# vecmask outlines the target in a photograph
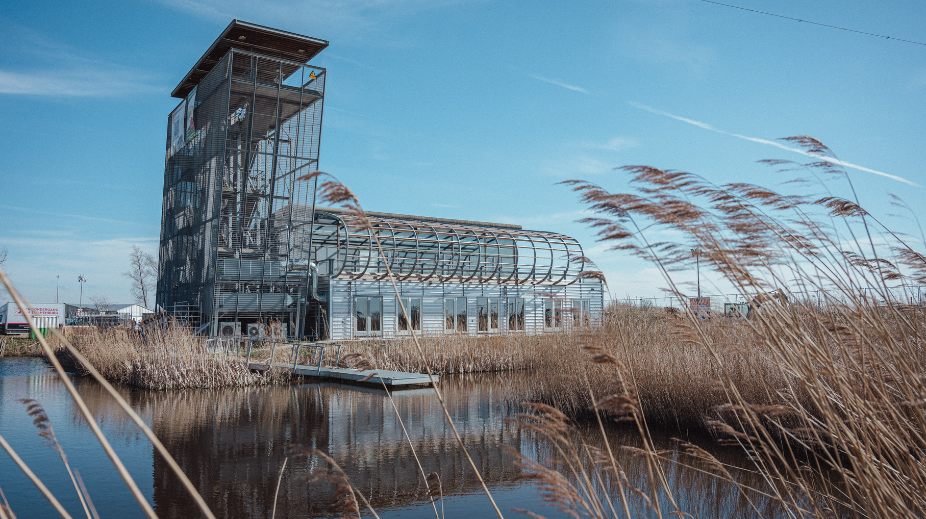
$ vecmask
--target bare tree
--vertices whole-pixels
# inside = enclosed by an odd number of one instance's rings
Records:
[[[136,301],[146,308],[148,308],[147,299],[154,289],[154,285],[157,273],[157,263],[152,255],[144,252],[134,244],[130,256],[130,269],[122,274],[132,281],[132,294],[136,299]]]
[[[106,296],[97,294],[89,297],[90,300],[100,315],[110,312],[112,305],[106,297]]]
[[[4,248],[0,249],[0,267],[1,269],[8,258],[8,250],[5,246]],[[0,285],[0,297],[5,297],[8,293],[4,286]]]

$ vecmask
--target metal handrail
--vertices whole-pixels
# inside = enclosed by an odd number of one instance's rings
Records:
[[[231,340],[248,342],[246,361],[246,365],[249,366],[253,348],[255,343],[269,343],[271,347],[270,357],[265,365],[269,369],[271,368],[277,345],[290,345],[292,349],[290,360],[292,364],[292,369],[294,372],[298,365],[299,353],[302,347],[314,348],[313,358],[316,369],[316,374],[320,374],[325,348],[329,346],[337,346],[336,357],[334,364],[336,368],[339,362],[342,345],[337,343],[318,343],[298,341],[275,341],[262,339],[244,338],[237,338],[231,339],[214,338],[206,341],[226,341]]]

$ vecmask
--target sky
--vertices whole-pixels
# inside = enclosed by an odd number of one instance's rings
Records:
[[[926,2],[821,0],[815,2],[728,0],[726,6],[702,0],[634,0],[567,2],[500,2],[488,0],[150,0],[69,2],[39,1],[8,3],[0,13],[0,32],[6,36],[0,63],[0,143],[0,247],[10,251],[3,267],[26,297],[36,304],[101,296],[112,302],[131,302],[130,281],[124,276],[133,244],[156,256],[160,227],[167,117],[178,102],[169,93],[233,18],[328,40],[331,45],[311,62],[328,70],[319,168],[350,186],[366,210],[507,223],[574,236],[607,277],[613,298],[661,296],[666,284],[655,267],[596,241],[594,231],[576,220],[592,215],[562,180],[590,180],[615,193],[630,190],[622,165],[644,165],[696,173],[713,182],[747,182],[801,194],[787,176],[756,162],[762,159],[811,160],[777,139],[795,135],[813,135],[834,150],[854,183],[863,206],[900,232],[919,234],[909,214],[895,217],[889,194],[897,195],[916,211],[925,204]],[[703,292],[722,292],[722,282],[702,271]],[[827,187],[847,197],[844,181]],[[692,282],[697,274],[681,272],[676,281]],[[83,297],[77,278],[84,274]]]

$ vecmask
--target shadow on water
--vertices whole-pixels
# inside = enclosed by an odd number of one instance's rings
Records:
[[[270,517],[278,474],[285,458],[289,457],[279,494],[277,517],[324,517],[332,515],[333,486],[308,482],[305,475],[318,464],[318,459],[293,456],[291,447],[304,444],[324,451],[335,459],[383,517],[434,517],[425,488],[398,420],[384,390],[324,383],[307,383],[276,387],[158,392],[124,390],[125,396],[153,428],[219,517]],[[516,515],[510,507],[525,508],[552,518],[562,514],[544,503],[541,494],[529,483],[519,479],[518,453],[549,463],[555,459],[550,445],[506,419],[521,411],[520,402],[528,400],[536,383],[529,372],[446,377],[441,383],[453,419],[474,460],[506,515]],[[444,485],[446,517],[474,517],[494,515],[455,439],[431,390],[421,389],[396,392],[393,398],[426,473],[438,472]],[[113,443],[126,452],[142,451],[133,470],[141,484],[150,478],[150,497],[160,517],[195,517],[197,508],[167,467],[97,383],[79,378],[77,386]],[[68,421],[67,432],[81,437],[88,445],[73,448],[92,451],[93,438],[80,431],[81,419],[54,376],[0,358],[0,432],[7,436],[11,427],[29,427],[27,420],[4,422],[4,417],[25,413],[17,398],[38,398],[48,409],[54,425]],[[757,516],[735,486],[702,473],[698,460],[682,458],[668,434],[655,437],[658,449],[669,449],[667,456],[694,467],[665,463],[668,484],[683,510],[697,517]],[[113,472],[104,456],[76,455],[74,459],[94,497],[104,492],[95,480]],[[619,448],[615,451],[630,481],[645,489],[647,477],[644,461]],[[136,507],[120,482],[107,480],[108,495],[99,501],[122,512]],[[635,428],[614,424],[607,426],[613,446],[642,447]],[[749,467],[748,461],[735,449],[709,448],[722,462],[732,466]],[[765,482],[752,471],[731,469],[736,479],[747,486],[762,488]],[[31,495],[28,485],[1,483],[16,511],[18,493]],[[603,446],[597,426],[582,424],[578,429],[590,445]],[[770,500],[750,495],[764,517],[782,514]],[[64,494],[68,481],[57,473],[40,476]],[[20,432],[15,449],[39,445],[39,438]],[[12,469],[8,459],[0,460],[0,471]],[[707,445],[710,439],[696,438],[695,443]],[[650,515],[637,500],[641,516]]]

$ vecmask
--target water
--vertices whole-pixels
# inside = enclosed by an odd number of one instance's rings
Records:
[[[393,403],[402,419],[425,473],[438,472],[443,484],[445,517],[490,517],[495,515],[458,445],[431,390],[408,390],[394,393],[392,403],[382,390],[323,383],[308,383],[282,387],[158,392],[122,390],[125,397],[156,433],[206,499],[217,517],[270,517],[280,469],[287,458],[277,503],[277,517],[332,517],[333,485],[309,482],[307,475],[320,461],[296,454],[293,447],[310,446],[328,453],[344,470],[353,484],[370,500],[380,517],[425,518],[435,516]],[[75,518],[82,515],[81,507],[57,452],[45,446],[18,399],[33,398],[44,406],[72,467],[78,470],[101,517],[139,517],[143,515],[74,406],[59,378],[40,359],[0,359],[0,432]],[[550,518],[567,516],[545,502],[534,484],[519,478],[518,453],[546,461],[553,459],[551,446],[506,419],[522,410],[518,404],[534,381],[528,372],[487,376],[449,377],[441,382],[454,422],[504,515],[519,516],[511,507],[525,508]],[[198,517],[197,508],[171,471],[101,387],[88,379],[72,378],[107,437],[160,517]],[[698,470],[667,463],[667,481],[682,509],[698,517],[756,516],[735,487],[705,475]],[[52,508],[6,455],[0,452],[0,486],[19,517],[56,517]],[[645,464],[618,446],[641,446],[634,428],[609,425],[609,437],[631,482],[646,486]],[[743,464],[745,460],[737,452],[714,450],[725,463]],[[592,445],[602,445],[595,427],[583,426],[581,432]],[[751,496],[766,517],[779,514],[772,504]],[[734,471],[743,483],[761,487],[761,481],[750,473]],[[674,448],[669,438],[656,438],[660,448]],[[660,502],[665,510],[671,504],[663,497]],[[640,507],[642,516],[654,514]]]

